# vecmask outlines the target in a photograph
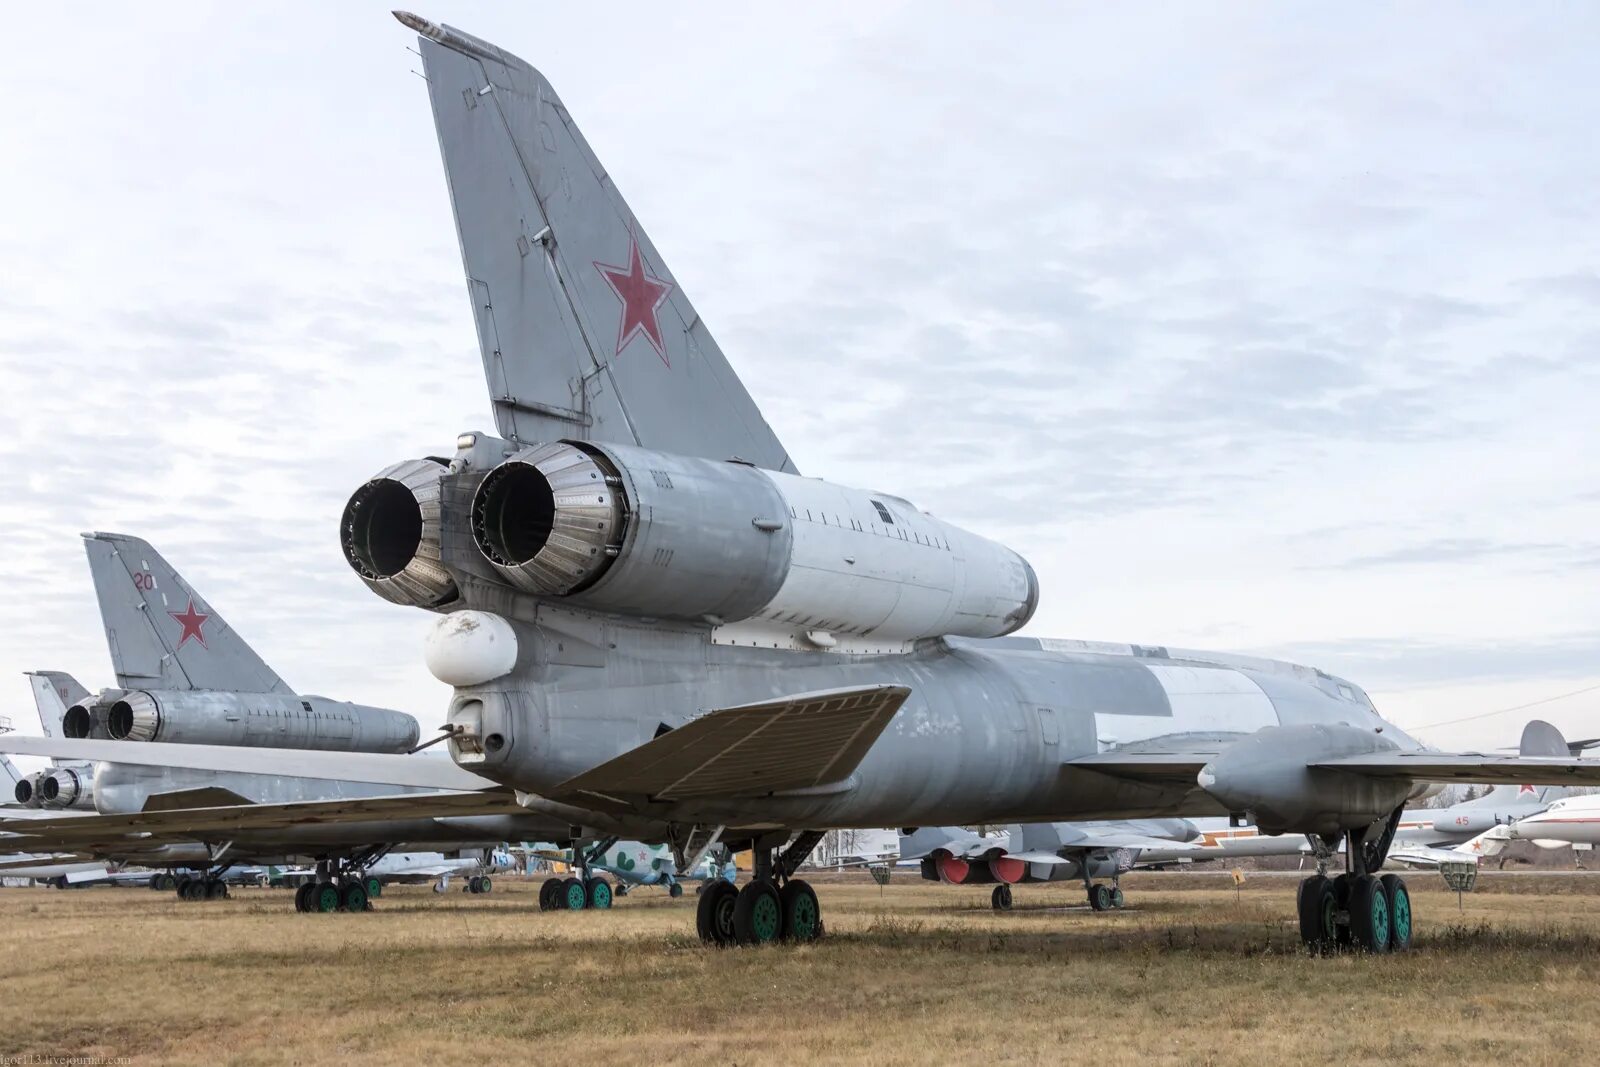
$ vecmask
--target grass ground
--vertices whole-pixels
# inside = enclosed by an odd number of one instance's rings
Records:
[[[285,890],[238,890],[229,902],[186,904],[145,889],[0,890],[0,959],[6,960],[0,1055],[119,1057],[178,1063],[466,1062],[557,1057],[578,1062],[1056,1062],[1073,1059],[1100,1064],[1254,1064],[1335,1058],[1384,1063],[1501,1062],[1568,1065],[1585,1061],[1600,1034],[1594,991],[1600,978],[1600,876],[1487,875],[1461,909],[1433,874],[1413,874],[1417,947],[1402,957],[1308,959],[1296,946],[1292,878],[1252,877],[1237,895],[1224,875],[1182,873],[1128,877],[1128,911],[1093,915],[1070,887],[1020,887],[1012,913],[991,913],[987,890],[927,884],[819,884],[829,936],[814,946],[712,951],[693,938],[693,894],[674,902],[658,891],[637,891],[608,913],[538,913],[533,882],[499,879],[491,897],[436,896],[425,888],[391,889],[368,915],[296,915]]]

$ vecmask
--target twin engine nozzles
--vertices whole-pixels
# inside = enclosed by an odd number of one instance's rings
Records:
[[[615,555],[626,509],[617,474],[604,456],[561,441],[523,450],[491,469],[476,489],[468,514],[471,535],[483,558],[507,584],[537,595],[566,595],[592,584]],[[340,523],[341,544],[347,561],[372,591],[396,604],[434,608],[456,600],[459,588],[443,561],[447,467],[436,459],[417,459],[390,466],[356,490],[346,506]]]

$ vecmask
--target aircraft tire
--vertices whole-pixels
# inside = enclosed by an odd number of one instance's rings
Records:
[[[541,911],[555,910],[558,906],[558,899],[563,891],[563,884],[561,879],[552,877],[547,879],[541,884],[539,892],[539,907]]]
[[[569,877],[562,882],[562,889],[561,904],[566,910],[580,911],[585,909],[588,897],[587,889],[581,879],[574,877]]]
[[[161,875],[159,874],[152,874],[148,883],[148,887],[153,891],[158,890],[162,888]]]
[[[1300,933],[1303,944],[1313,952],[1329,950],[1334,946],[1336,934],[1335,919],[1337,908],[1337,898],[1332,881],[1321,875],[1316,875],[1302,881],[1299,890],[1297,905]]]
[[[1089,903],[1092,909],[1098,912],[1108,910],[1111,906],[1111,895],[1108,887],[1100,883],[1095,883],[1089,887],[1088,892]]]
[[[1411,903],[1409,892],[1402,878],[1395,874],[1385,874],[1379,880],[1388,895],[1390,906],[1390,952],[1405,952],[1411,947],[1413,930]]]
[[[1009,911],[1012,907],[1012,895],[1010,886],[1006,884],[1001,884],[994,887],[991,894],[991,904],[994,911]]]
[[[480,879],[479,892],[486,895],[492,891],[492,879],[488,876],[482,876]]]
[[[721,879],[704,884],[697,907],[697,932],[703,942],[721,947],[734,943],[733,913],[739,890]]]
[[[315,884],[309,900],[311,911],[321,913],[330,913],[338,910],[342,902],[342,898],[339,887],[330,882],[320,882]]]
[[[312,910],[311,898],[315,888],[315,884],[311,882],[304,882],[295,891],[295,910],[299,913],[306,913]]]
[[[481,879],[477,876],[471,876],[466,881],[463,887],[465,892],[475,895],[481,893]]]
[[[1335,908],[1337,913],[1343,913],[1346,921],[1341,923],[1336,921],[1333,936],[1333,945],[1339,949],[1346,949],[1354,946],[1354,938],[1351,925],[1348,918],[1350,909],[1351,890],[1355,877],[1348,873],[1342,873],[1331,880],[1335,896]]]
[[[228,895],[226,882],[219,879],[211,879],[202,883],[205,900],[217,900],[226,899]]]
[[[369,876],[365,878],[363,885],[366,891],[367,898],[369,902],[382,896],[383,884],[379,878],[375,876]]]
[[[1125,905],[1125,895],[1119,886],[1113,886],[1110,891],[1110,906],[1114,909],[1121,910]]]
[[[782,915],[782,938],[787,941],[804,942],[816,940],[822,936],[823,928],[819,901],[813,888],[804,880],[790,879],[779,892]]]
[[[783,933],[783,909],[780,895],[776,887],[766,880],[752,880],[736,892],[735,905],[732,918],[736,944],[745,945],[767,944],[779,940]]]
[[[683,885],[675,881],[670,884],[668,889],[669,897],[673,899],[677,899],[682,897],[684,893]]]
[[[346,912],[366,912],[368,902],[364,886],[359,880],[353,880],[340,887],[340,905]]]
[[[1350,904],[1350,925],[1355,944],[1360,948],[1370,953],[1383,953],[1389,951],[1391,922],[1390,901],[1386,888],[1380,879],[1366,874],[1353,879]]]
[[[172,888],[179,900],[188,900],[187,888],[191,880],[188,876],[183,876],[176,879]]]
[[[588,907],[594,909],[609,909],[613,902],[613,894],[611,884],[603,879],[596,878],[590,880],[586,886]]]

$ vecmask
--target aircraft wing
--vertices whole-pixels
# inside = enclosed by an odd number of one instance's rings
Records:
[[[0,874],[12,869],[54,866],[81,863],[94,862],[94,856],[74,853],[50,853],[48,854],[32,854],[8,856],[0,858]]]
[[[1518,756],[1477,753],[1444,753],[1424,751],[1404,751],[1375,753],[1322,760],[1307,763],[1312,767],[1356,772],[1374,778],[1483,784],[1600,785],[1600,761],[1568,757]]]
[[[1199,773],[1221,750],[1211,745],[1209,751],[1188,753],[1114,751],[1065,761],[1064,766],[1093,771],[1114,777],[1155,784],[1181,782],[1187,785],[1195,784]]]
[[[1072,850],[1124,849],[1169,852],[1190,852],[1197,853],[1205,851],[1204,846],[1172,839],[1115,830],[1090,832],[1082,839],[1064,842],[1063,849]]]
[[[0,751],[20,755],[41,756],[77,760],[346,781],[428,789],[470,791],[500,787],[498,783],[461,769],[447,757],[153,742],[45,738],[4,735],[0,737]]]
[[[146,845],[156,838],[191,841],[234,834],[277,830],[301,825],[523,812],[509,791],[416,793],[374,797],[158,810],[116,815],[85,814],[51,819],[0,820],[0,831],[10,833],[20,846],[42,841],[56,847],[71,847],[76,843],[104,844],[131,837]]]
[[[761,795],[836,782],[848,778],[909,695],[907,686],[876,685],[816,692],[712,711],[563,783],[551,792],[554,797],[592,798],[612,802],[629,796],[664,800]]]

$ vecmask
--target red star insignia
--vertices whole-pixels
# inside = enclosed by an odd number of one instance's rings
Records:
[[[200,613],[195,608],[191,598],[186,609],[183,613],[169,612],[170,616],[180,623],[183,631],[177,646],[180,650],[191,637],[197,640],[203,647],[207,647],[202,628],[205,622],[210,618],[210,614]]]
[[[1532,794],[1536,793],[1536,789],[1533,785],[1525,784],[1520,786],[1519,785],[1518,795],[1520,796],[1524,794]]]
[[[624,267],[594,262],[595,267],[623,303],[615,354],[619,355],[634,336],[642,334],[670,369],[670,362],[664,348],[664,340],[656,312],[673,289],[673,285],[652,274],[644,263],[636,236],[631,234],[628,265]]]

